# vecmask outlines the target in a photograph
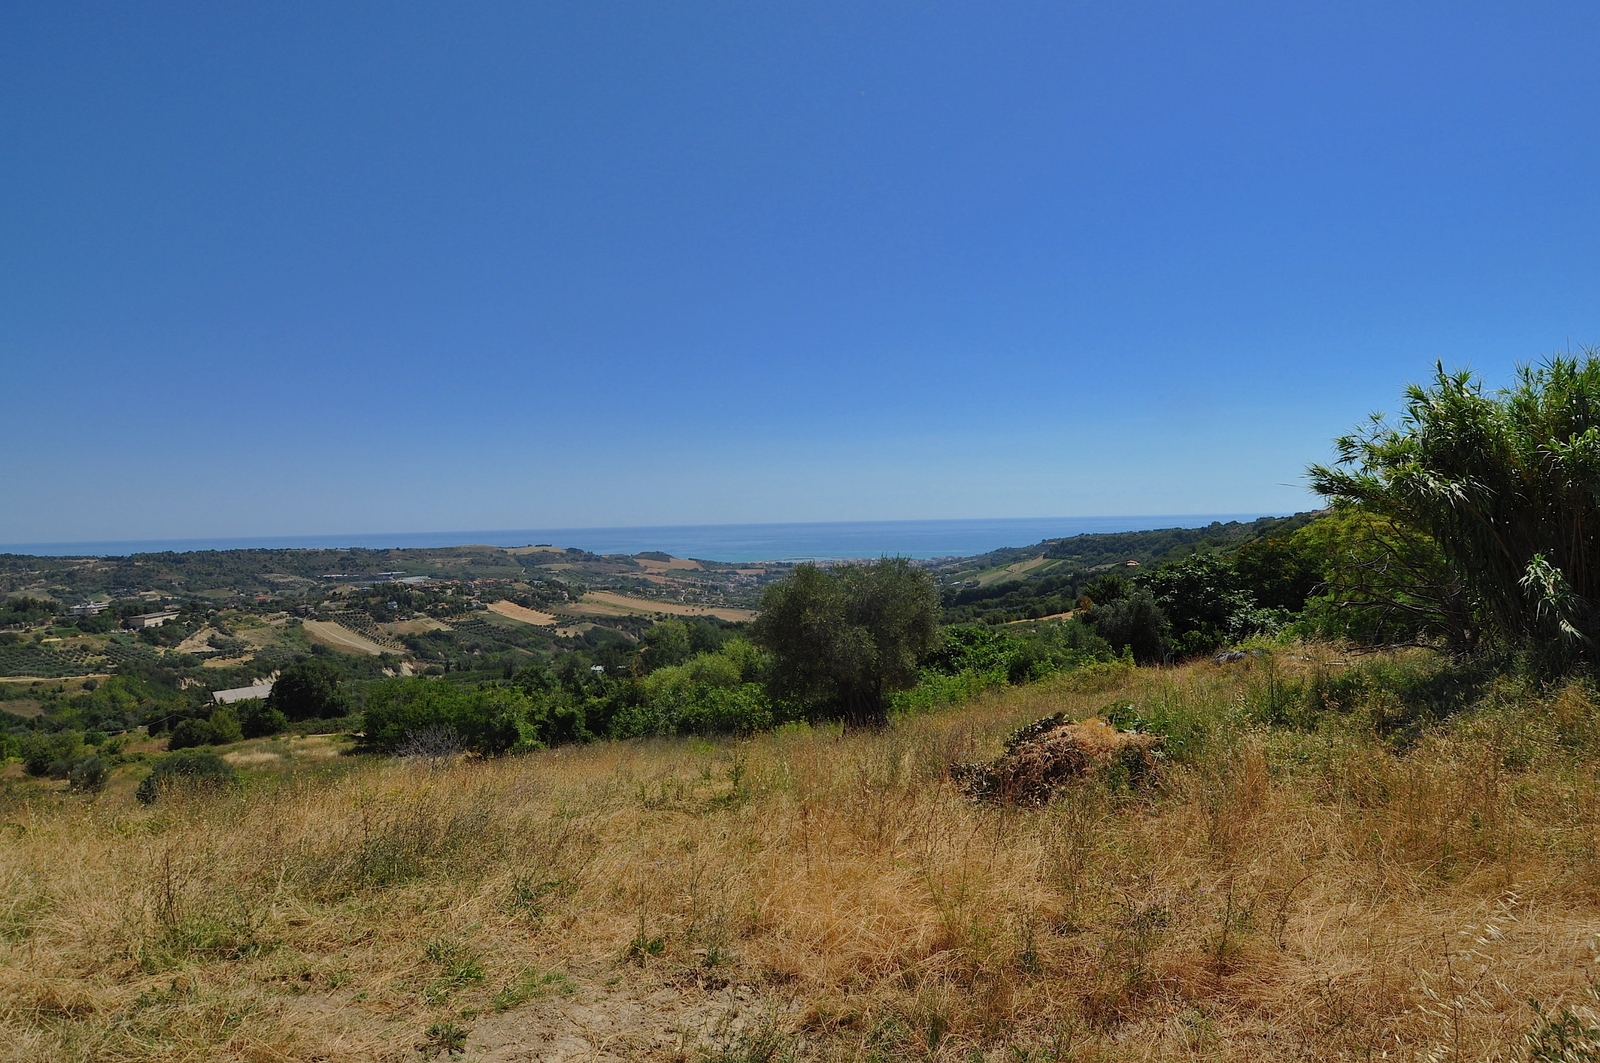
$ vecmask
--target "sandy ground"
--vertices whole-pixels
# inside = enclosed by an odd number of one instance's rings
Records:
[[[488,607],[491,611],[511,619],[538,626],[553,626],[558,622],[556,617],[552,614],[535,610],[507,601],[502,600],[491,603]]]
[[[614,972],[598,970],[577,975],[575,993],[552,997],[480,1023],[472,1031],[469,1047],[475,1050],[473,1058],[489,1063],[610,1063],[643,1058],[705,1058],[703,1045],[736,1037],[768,1016],[757,990],[744,986],[729,986],[710,992],[667,982],[653,985],[647,976],[619,977]]]
[[[726,607],[709,607],[637,598],[607,591],[594,591],[586,594],[576,602],[564,608],[566,612],[582,615],[615,616],[619,615],[664,613],[676,616],[710,616],[733,622],[747,621],[754,618],[756,611]]]
[[[304,630],[312,640],[346,652],[361,653],[377,656],[391,651],[347,628],[334,622],[313,620],[303,621]]]

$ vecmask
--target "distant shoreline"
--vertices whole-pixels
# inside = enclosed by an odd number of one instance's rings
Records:
[[[322,535],[0,544],[0,553],[58,557],[84,556],[107,557],[146,553],[273,549],[429,549],[473,545],[516,547],[545,544],[582,549],[597,554],[634,554],[655,551],[712,561],[739,562],[832,559],[894,555],[918,558],[973,556],[997,549],[1083,534],[1203,527],[1214,522],[1247,521],[1274,514],[1258,513],[780,523],[341,534]]]

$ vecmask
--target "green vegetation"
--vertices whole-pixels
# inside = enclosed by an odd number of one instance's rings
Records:
[[[327,658],[309,658],[297,662],[283,671],[277,679],[266,702],[266,711],[279,713],[285,721],[341,718],[349,712],[350,700],[343,686],[341,670]]]
[[[214,753],[187,750],[166,756],[157,761],[153,771],[137,786],[136,797],[142,804],[150,804],[175,791],[185,791],[193,793],[215,792],[237,783],[237,772],[232,766]]]
[[[769,588],[763,598],[761,615],[751,631],[757,643],[770,653],[768,684],[776,700],[797,704],[809,717],[841,719],[849,726],[885,726],[891,694],[915,685],[919,664],[939,645],[937,594],[930,576],[903,559],[886,559],[872,564],[842,565],[828,571],[812,565],[800,565],[788,579]]]
[[[1520,369],[1514,387],[1489,395],[1469,371],[1447,373],[1440,364],[1431,385],[1408,388],[1404,413],[1395,425],[1380,418],[1339,441],[1339,464],[1312,468],[1313,487],[1349,513],[1343,524],[1340,605],[1372,615],[1376,629],[1445,640],[1456,651],[1470,651],[1484,643],[1533,648],[1587,660],[1600,633],[1600,453],[1600,360],[1593,353]]]

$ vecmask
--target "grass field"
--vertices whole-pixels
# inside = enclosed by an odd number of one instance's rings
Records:
[[[0,809],[0,1058],[11,1060],[413,1060],[460,1050],[472,1060],[1002,1060],[1525,1059],[1525,1033],[1570,1006],[1573,1032],[1591,1025],[1600,913],[1600,787],[1593,761],[1600,709],[1581,685],[1541,691],[1491,684],[1480,708],[1401,747],[1373,733],[1395,710],[1381,691],[1298,729],[1261,722],[1293,715],[1301,684],[1346,671],[1332,652],[1307,648],[1260,660],[1159,671],[1109,667],[1019,689],[870,735],[799,726],[745,741],[610,743],[432,769],[262,741],[231,752],[252,774],[242,791],[139,807],[129,793],[138,770],[125,768],[97,801],[13,785]],[[993,756],[1014,726],[1055,711],[1143,716],[1170,734],[1171,759],[1148,786],[1114,774],[1082,780],[1036,811],[975,805],[947,780],[950,765]]]

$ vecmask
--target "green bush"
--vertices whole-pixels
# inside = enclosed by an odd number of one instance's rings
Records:
[[[1333,673],[1318,673],[1305,687],[1306,708],[1301,718],[1315,719],[1319,714],[1364,714],[1372,731],[1394,743],[1405,744],[1415,740],[1426,729],[1476,704],[1498,671],[1491,661],[1480,659],[1457,662],[1429,657],[1376,659]]]
[[[289,729],[289,721],[282,711],[268,706],[263,700],[257,699],[241,703],[240,724],[243,736],[247,738],[265,737],[282,733]]]
[[[1128,648],[1139,663],[1151,663],[1163,660],[1171,650],[1169,641],[1170,623],[1150,590],[1143,587],[1135,587],[1123,597],[1107,605],[1094,607],[1089,614],[1089,621],[1100,635],[1116,650]]]
[[[136,791],[136,796],[141,803],[148,804],[155,802],[160,796],[177,789],[200,791],[219,791],[237,783],[237,773],[233,766],[214,753],[193,751],[185,751],[168,755],[158,760],[150,775],[142,781]]]
[[[109,780],[111,768],[109,763],[98,755],[92,755],[83,758],[74,763],[68,773],[69,786],[73,791],[89,793],[98,793],[104,790]]]
[[[238,716],[228,707],[219,707],[206,719],[189,719],[181,721],[174,727],[169,743],[169,750],[177,750],[207,745],[217,745],[240,741],[244,736]]]
[[[218,740],[215,731],[208,720],[200,719],[188,719],[180,721],[173,729],[169,741],[168,749],[173,751],[217,744]]]
[[[31,730],[20,737],[19,744],[24,770],[27,774],[38,777],[66,778],[72,765],[83,756],[83,743],[78,732],[67,731],[51,734]]]
[[[368,745],[383,752],[395,752],[405,744],[409,735],[443,727],[455,732],[465,750],[491,755],[542,747],[539,724],[539,705],[520,689],[497,686],[470,688],[433,678],[396,679],[378,685],[369,693],[364,716],[364,729]]]
[[[209,721],[218,744],[223,744],[240,741],[243,737],[240,721],[236,713],[226,706],[215,709],[211,714]]]

